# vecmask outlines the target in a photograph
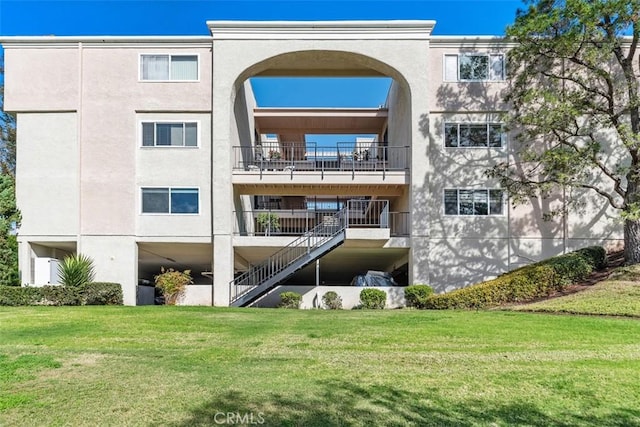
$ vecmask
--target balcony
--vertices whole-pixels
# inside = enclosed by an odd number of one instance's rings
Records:
[[[315,227],[328,221],[336,214],[336,210],[320,210],[316,211],[300,209],[266,209],[259,210],[235,211],[234,216],[236,220],[234,234],[241,236],[298,236],[303,235]],[[384,212],[384,205],[376,206],[372,204],[385,202],[383,201],[365,202],[373,206],[366,209],[362,206],[356,206],[357,201],[350,201],[347,228],[389,228],[391,238],[409,236],[410,230],[409,212]]]
[[[339,177],[355,180],[360,176],[366,176],[377,181],[386,180],[388,176],[398,178],[405,184],[409,163],[409,146],[390,146],[375,142],[345,142],[329,146],[312,143],[265,142],[249,146],[233,146],[234,156],[233,165],[234,175],[248,175],[261,180],[276,177],[288,176],[292,180],[305,181],[304,177],[323,180]]]

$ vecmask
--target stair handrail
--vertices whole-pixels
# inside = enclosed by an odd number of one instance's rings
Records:
[[[347,206],[330,217],[330,218],[339,220],[337,225],[332,221],[330,225],[327,225],[326,218],[320,223],[273,254],[259,264],[252,267],[246,272],[233,279],[230,283],[230,287],[247,286],[242,292],[230,293],[230,299],[232,303],[258,286],[265,281],[279,273],[285,269],[303,256],[309,253],[328,241],[339,233],[345,230],[348,220],[347,216],[348,214]],[[247,280],[258,275],[262,270],[272,270],[267,272],[268,274],[259,274],[261,280],[255,283],[242,284]],[[300,252],[290,259],[285,262],[279,261],[287,255],[295,252],[301,248],[305,248],[305,252]],[[326,231],[328,227],[332,231],[323,233],[319,231]],[[316,239],[313,245],[310,244],[313,239]]]

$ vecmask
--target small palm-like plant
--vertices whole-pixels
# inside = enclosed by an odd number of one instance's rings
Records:
[[[58,274],[61,282],[64,286],[71,287],[79,287],[94,280],[95,276],[95,268],[92,260],[89,256],[82,254],[74,254],[64,258],[58,267]]]

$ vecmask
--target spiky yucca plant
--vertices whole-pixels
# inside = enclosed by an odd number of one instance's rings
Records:
[[[82,254],[74,254],[64,258],[58,267],[58,272],[62,285],[70,287],[79,287],[94,280],[95,272],[93,261],[89,256]]]

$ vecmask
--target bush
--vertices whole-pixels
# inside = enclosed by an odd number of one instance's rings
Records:
[[[298,293],[294,292],[284,292],[280,294],[281,302],[279,307],[283,308],[292,309],[299,309],[302,299],[302,295]]]
[[[52,286],[44,286],[40,288],[41,292],[41,299],[35,304],[43,305],[64,306],[62,305],[71,306],[76,306],[81,304],[80,289],[75,287],[54,285]]]
[[[21,287],[0,285],[0,306],[20,306],[33,305],[42,299],[42,293],[40,288],[32,287]]]
[[[123,294],[121,285],[117,283],[101,282],[92,282],[84,284],[81,290],[81,303],[84,305],[123,305]]]
[[[326,308],[332,310],[337,310],[342,309],[342,300],[340,296],[334,291],[329,291],[324,294],[322,298],[323,303]]]
[[[165,303],[168,305],[175,305],[177,301],[183,294],[187,285],[193,283],[190,273],[190,269],[183,272],[177,271],[171,268],[167,269],[161,268],[161,274],[155,276],[155,284],[161,291],[165,299]]]
[[[0,286],[0,306],[53,305],[51,306],[73,305],[120,305],[123,303],[121,285],[114,283],[88,283],[78,288],[74,287],[56,286],[26,287]]]
[[[514,270],[492,280],[445,294],[431,295],[421,300],[419,308],[436,309],[466,309],[473,308],[477,309],[509,303],[529,301],[538,298],[545,297],[563,289],[568,285],[584,279],[596,269],[606,267],[606,253],[602,247],[589,247]]]
[[[430,286],[426,285],[419,284],[417,285],[413,285],[406,287],[404,293],[407,307],[414,307],[419,308],[423,305],[425,300],[428,296],[433,294],[433,290]]]
[[[382,290],[373,288],[363,289],[360,294],[360,301],[363,308],[368,309],[384,309],[386,302],[386,292]]]
[[[582,256],[590,262],[594,269],[599,270],[606,268],[608,264],[606,251],[603,247],[597,246],[592,246],[577,250],[576,252]]]
[[[60,277],[61,284],[67,287],[79,287],[94,280],[95,274],[95,269],[91,258],[82,254],[74,254],[64,258],[58,267],[58,273]]]

